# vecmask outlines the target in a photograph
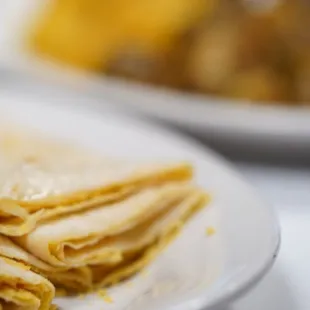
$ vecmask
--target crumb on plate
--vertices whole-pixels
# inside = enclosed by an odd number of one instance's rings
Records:
[[[142,270],[140,274],[142,275],[140,276],[144,278],[147,277],[149,275],[149,271],[145,269],[143,270]]]
[[[210,226],[208,228],[207,226],[206,233],[209,237],[210,236],[214,235],[216,232],[214,227]]]
[[[126,284],[127,287],[132,287],[133,285],[134,284],[130,281],[129,280]]]
[[[102,289],[98,291],[98,296],[102,298],[106,303],[113,303],[113,299],[109,296],[106,290]]]

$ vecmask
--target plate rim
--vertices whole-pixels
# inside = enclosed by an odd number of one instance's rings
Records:
[[[82,91],[97,98],[93,104],[99,107],[107,102],[111,105],[115,104],[127,112],[134,112],[192,130],[199,133],[216,132],[222,135],[236,139],[263,138],[267,143],[276,139],[280,142],[287,141],[295,141],[309,145],[310,133],[310,107],[303,105],[282,105],[274,103],[261,103],[248,100],[237,100],[198,93],[192,93],[161,86],[155,86],[137,81],[124,79],[120,77],[112,77],[89,72],[84,72],[75,68],[65,67],[53,63],[49,60],[39,60],[32,55],[20,53],[0,58],[0,69],[8,73],[19,75],[38,81],[43,81],[57,87],[65,87],[69,89]]]

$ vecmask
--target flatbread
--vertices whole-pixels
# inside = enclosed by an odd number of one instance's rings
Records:
[[[38,226],[35,230],[24,236],[13,239],[25,249],[49,264],[53,266],[64,267],[77,267],[106,262],[111,264],[122,260],[122,250],[115,246],[112,241],[107,247],[106,243],[113,238],[121,235],[125,237],[120,240],[126,240],[126,232],[140,226],[144,223],[150,221],[154,218],[155,222],[157,214],[165,214],[165,210],[178,208],[185,199],[198,189],[185,183],[174,183],[147,189],[122,201],[100,208],[93,209],[59,219]],[[140,233],[144,234],[148,227],[143,227]],[[131,247],[137,247],[140,243],[135,243]]]
[[[9,239],[8,237],[0,235],[0,256],[15,260],[23,263],[28,266],[34,271],[41,274],[47,278],[54,284],[62,287],[68,290],[73,291],[84,291],[90,289],[92,286],[92,275],[90,270],[88,267],[72,268],[63,268],[51,266],[29,253]]]
[[[147,246],[135,249],[135,251],[125,251],[124,260],[116,265],[98,264],[100,265],[90,266],[93,273],[93,287],[96,288],[104,287],[114,285],[138,272],[152,262],[178,235],[188,220],[198,211],[205,206],[209,198],[201,192],[197,191],[191,194],[187,199],[182,202],[179,208],[172,211],[160,220],[152,225],[147,233],[139,238],[141,243],[142,239],[149,238],[150,241]],[[138,232],[134,232],[132,236],[136,239]],[[151,236],[157,236],[154,238],[150,238]],[[130,242],[134,242],[133,238]]]
[[[10,259],[0,256],[0,304],[3,309],[12,309],[21,310],[25,309],[30,310],[47,310],[50,308],[52,300],[55,294],[55,290],[52,284],[42,276],[32,271],[28,266]]]
[[[95,260],[91,259],[92,264],[86,261],[82,262],[88,266],[72,268],[61,266],[53,266],[37,258],[6,237],[0,235],[0,255],[12,258],[25,263],[30,266],[32,270],[37,270],[49,279],[55,286],[64,288],[68,291],[87,291],[104,286],[108,286],[114,284],[135,273],[148,264],[160,253],[169,242],[175,238],[188,219],[206,204],[208,198],[203,191],[183,185],[183,199],[178,196],[171,196],[174,190],[180,192],[180,184],[163,188],[157,188],[157,199],[160,192],[162,194],[161,198],[171,197],[171,204],[159,207],[156,213],[146,207],[142,213],[138,213],[136,208],[134,214],[135,218],[131,217],[129,222],[125,223],[122,218],[118,218],[113,222],[114,216],[109,218],[111,227],[103,226],[101,231],[113,231],[112,235],[101,239],[99,248],[94,244],[90,245],[86,245],[82,253],[79,248],[75,256],[68,256],[66,262],[69,263],[68,258],[81,259],[86,259],[93,256],[87,255],[87,251],[98,253],[98,248],[103,254],[105,249],[110,249],[104,253],[113,253],[111,257],[105,256],[105,259]],[[145,192],[143,201],[149,193]],[[20,239],[19,242],[24,246],[26,245]],[[27,251],[33,252],[30,246]],[[37,244],[45,244],[45,240]],[[79,232],[79,237],[84,233]],[[152,202],[158,203],[158,201],[152,200]],[[143,221],[136,219],[143,218]],[[64,222],[69,218],[64,218]],[[72,241],[76,241],[80,239],[74,239]],[[118,204],[117,207],[123,207]],[[118,225],[122,223],[126,225]],[[72,220],[72,215],[69,220]]]
[[[1,132],[0,138],[0,233],[11,236],[20,236],[28,233],[34,229],[38,223],[64,214],[68,214],[114,202],[119,201],[147,187],[173,182],[189,180],[192,176],[192,166],[185,162],[175,163],[145,163],[129,161],[94,155],[86,150],[39,137],[34,137],[24,134],[5,133]]]

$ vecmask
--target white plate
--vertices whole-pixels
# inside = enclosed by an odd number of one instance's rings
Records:
[[[122,310],[190,310],[207,309],[235,298],[249,289],[260,280],[274,262],[279,246],[279,229],[272,208],[260,200],[252,190],[226,162],[211,151],[168,131],[133,120],[113,115],[100,115],[79,105],[75,106],[68,103],[72,98],[47,97],[43,103],[33,94],[10,93],[1,91],[0,96],[0,107],[1,115],[10,116],[14,121],[50,134],[98,149],[101,153],[142,159],[183,159],[191,161],[195,166],[197,174],[197,182],[212,194],[213,199],[211,204],[191,220],[180,235],[147,269],[148,273],[139,274],[131,280],[131,286],[122,284],[108,291],[115,303],[107,304],[94,294],[83,299],[77,298],[63,298],[56,301],[63,309],[76,310],[101,309]],[[213,226],[216,231],[215,235],[208,237],[205,231],[208,226]]]
[[[1,46],[0,57],[0,66],[37,77],[50,79],[53,75],[57,81],[72,83],[79,88],[98,95],[101,100],[105,97],[109,101],[134,110],[187,128],[199,133],[216,134],[216,140],[222,139],[228,141],[245,142],[253,145],[257,144],[267,146],[276,149],[282,145],[286,146],[285,151],[290,152],[296,150],[295,146],[304,151],[310,152],[310,108],[288,107],[277,105],[258,105],[247,102],[235,102],[218,98],[180,93],[181,92],[142,86],[133,83],[128,84],[93,74],[81,77],[78,73],[73,71],[65,72],[58,67],[44,64],[28,55],[22,47],[20,38],[25,27],[31,19],[32,13],[36,11],[38,0],[3,0],[0,15],[0,42]],[[43,4],[47,0],[38,2]]]

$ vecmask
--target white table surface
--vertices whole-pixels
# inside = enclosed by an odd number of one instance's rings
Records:
[[[310,310],[310,244],[309,240],[310,232],[310,169],[305,169],[279,168],[255,165],[246,165],[238,162],[237,167],[241,172],[258,190],[265,199],[272,203],[275,207],[278,213],[282,231],[282,243],[279,256],[273,268],[270,272],[255,289],[239,300],[232,304],[219,310]]]

